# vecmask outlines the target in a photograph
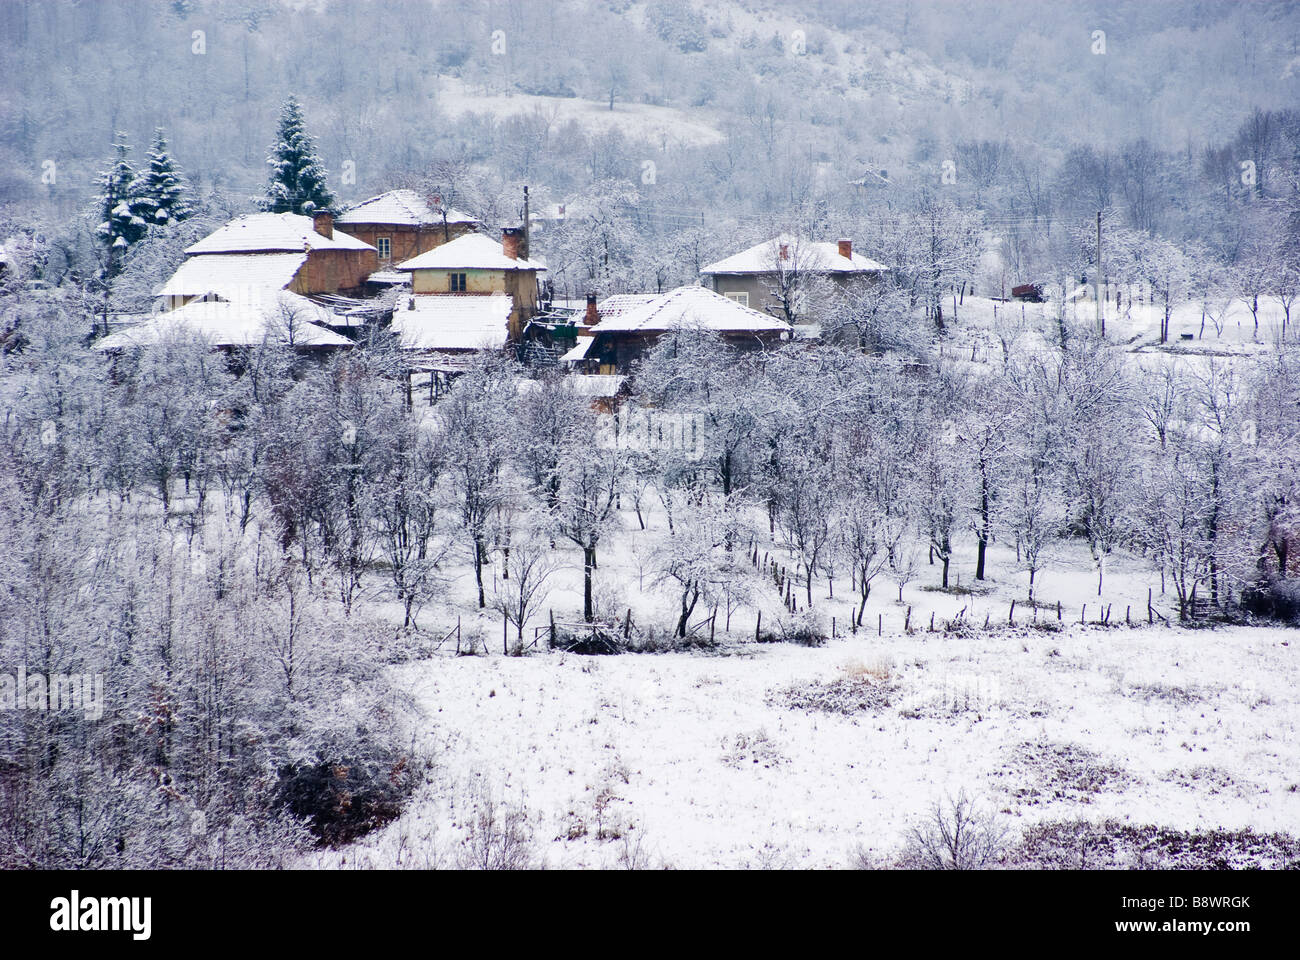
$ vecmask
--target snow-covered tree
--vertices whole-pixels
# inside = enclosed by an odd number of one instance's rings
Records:
[[[97,182],[100,190],[98,200],[99,220],[97,235],[108,251],[107,276],[114,276],[120,269],[121,261],[129,248],[144,236],[148,226],[148,206],[139,193],[136,172],[129,160],[130,147],[124,134],[118,133],[114,140],[114,156],[108,168],[100,174]]]
[[[194,210],[188,195],[188,186],[178,165],[167,149],[167,141],[162,128],[156,128],[149,154],[149,166],[137,179],[137,191],[146,219],[150,225],[168,225],[185,220]]]
[[[261,210],[276,213],[289,212],[308,215],[318,212],[333,212],[335,199],[328,187],[326,170],[317,154],[314,138],[308,135],[301,105],[292,95],[282,107],[276,143],[272,146],[267,162],[271,169],[270,179],[265,196],[260,202]]]

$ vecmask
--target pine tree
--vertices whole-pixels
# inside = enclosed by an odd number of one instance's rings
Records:
[[[120,269],[121,259],[129,247],[143,237],[148,227],[144,214],[147,209],[136,189],[136,173],[128,158],[130,148],[123,133],[117,133],[114,139],[115,156],[109,168],[101,173],[97,182],[101,191],[99,196],[100,222],[97,233],[109,252],[108,275],[113,275]]]
[[[267,160],[272,169],[266,196],[259,204],[264,211],[277,213],[290,212],[307,215],[333,210],[334,198],[326,183],[326,172],[315,152],[315,141],[306,132],[301,106],[292,95],[286,102],[281,114],[277,142],[273,146]]]
[[[162,128],[156,128],[149,156],[149,169],[137,180],[139,197],[148,223],[162,226],[183,221],[193,212],[185,179],[174,159],[167,150],[167,142]]]

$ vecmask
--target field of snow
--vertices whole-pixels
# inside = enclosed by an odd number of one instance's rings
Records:
[[[1177,304],[1171,313],[1168,343],[1158,343],[1163,308],[1156,304],[1126,301],[1118,310],[1112,300],[1105,305],[1106,337],[1112,342],[1126,345],[1135,352],[1161,352],[1173,355],[1212,356],[1250,356],[1271,350],[1282,335],[1284,310],[1277,296],[1260,296],[1258,331],[1248,304],[1238,299],[1225,304],[1217,326],[1209,316],[1202,326],[1202,305],[1192,300]],[[957,305],[956,344],[978,342],[985,351],[1000,351],[995,334],[998,328],[1015,330],[1017,318],[1022,318],[1024,332],[1019,336],[1032,336],[1035,330],[1053,336],[1059,307],[1057,303],[998,302],[987,297],[967,297]],[[1066,305],[1066,318],[1074,323],[1095,323],[1095,301],[1084,299]],[[1300,336],[1300,309],[1293,305],[1291,322],[1286,331],[1288,341]],[[945,313],[951,321],[952,298],[944,301]]]
[[[953,567],[954,593],[936,592],[937,568],[925,565],[898,602],[897,586],[882,578],[867,607],[867,630],[846,637],[848,581],[831,602],[824,580],[815,589],[815,606],[837,620],[837,637],[819,648],[753,642],[754,608],[740,608],[714,651],[593,657],[546,651],[544,640],[520,657],[503,656],[500,618],[464,616],[465,635],[480,630],[486,652],[456,658],[449,642],[432,655],[392,668],[419,708],[410,736],[434,760],[434,771],[399,820],[348,849],[312,855],[317,867],[452,864],[480,798],[527,809],[528,828],[545,863],[557,867],[615,867],[633,851],[642,865],[686,867],[842,867],[859,844],[885,862],[934,803],[963,790],[1003,816],[1013,831],[1050,819],[1108,819],[1193,830],[1217,827],[1293,832],[1300,821],[1300,675],[1295,630],[1237,627],[1195,631],[1145,623],[1146,590],[1154,586],[1157,609],[1170,613],[1150,572],[1136,559],[1118,559],[1108,570],[1101,601],[1112,605],[1111,627],[1097,626],[1097,576],[1085,553],[1061,555],[1039,584],[1041,603],[1064,605],[1059,630],[1054,609],[1040,608],[1041,630],[1022,606],[1008,627],[1009,599],[1025,595],[1024,579],[1007,550],[990,555],[991,580],[968,594],[973,557],[959,552]],[[601,593],[641,623],[669,624],[674,598],[639,578],[637,543],[647,536],[626,513],[622,531],[601,556]],[[580,573],[574,553],[548,601],[560,621],[578,620]],[[767,580],[755,586],[766,624],[780,614],[775,587]],[[965,607],[968,627],[953,634],[928,631],[931,611],[938,626]],[[472,583],[466,570],[457,583],[459,609],[469,611]],[[912,634],[902,631],[907,606],[913,607]],[[1124,606],[1142,625],[1124,628]]]
[[[456,78],[444,77],[439,80],[438,100],[440,107],[453,117],[472,112],[503,118],[539,111],[558,127],[572,121],[594,131],[618,130],[628,139],[646,142],[658,149],[709,145],[723,140],[721,132],[701,117],[701,110],[684,111],[674,108],[616,101],[614,110],[608,110],[608,103],[582,99],[523,94],[497,95],[475,90]]]

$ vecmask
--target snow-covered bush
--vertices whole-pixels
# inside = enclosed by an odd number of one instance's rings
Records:
[[[907,869],[940,870],[985,869],[996,865],[1006,854],[1006,830],[995,813],[983,810],[962,790],[956,798],[949,797],[946,802],[936,802],[928,820],[912,828],[899,859],[899,866]]]

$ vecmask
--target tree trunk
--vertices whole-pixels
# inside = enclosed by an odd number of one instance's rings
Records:
[[[593,606],[592,583],[593,571],[595,567],[595,547],[584,547],[584,618],[586,622],[592,622],[594,618]]]
[[[485,600],[485,594],[483,580],[483,565],[484,555],[483,545],[480,539],[476,536],[474,540],[473,553],[474,551],[474,567],[478,592],[478,605],[480,609],[484,609],[486,605]]]

